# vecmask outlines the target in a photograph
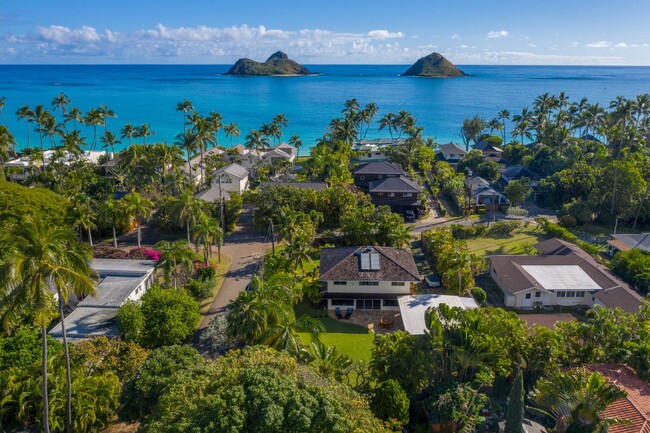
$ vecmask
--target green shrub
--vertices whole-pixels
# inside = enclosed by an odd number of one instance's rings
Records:
[[[487,297],[486,292],[480,287],[476,286],[471,289],[471,294],[478,304],[480,305],[484,303]]]
[[[499,221],[492,224],[489,228],[487,232],[488,236],[495,238],[503,238],[510,237],[514,230],[521,227],[521,223],[518,221]]]
[[[213,293],[215,285],[214,280],[203,281],[196,279],[190,281],[186,287],[188,291],[192,296],[192,297],[198,301],[204,300],[210,297]]]
[[[10,182],[0,180],[0,227],[11,222],[18,222],[23,221],[25,217],[30,216],[34,218],[46,221],[54,225],[60,226],[66,224],[69,218],[69,203],[66,198],[46,189],[40,188],[29,188]]]
[[[132,342],[140,342],[145,328],[145,318],[138,303],[129,300],[117,309],[117,318],[120,334],[125,341]]]
[[[510,206],[506,211],[506,215],[511,216],[513,216],[524,217],[528,215],[528,211],[524,208],[514,206]]]
[[[409,413],[410,401],[405,392],[396,380],[390,379],[383,382],[375,389],[372,401],[372,406],[373,411],[378,418],[388,421],[391,420],[397,420],[401,427],[409,423]]]
[[[194,331],[200,316],[198,303],[185,290],[167,289],[160,286],[153,286],[143,295],[141,307],[145,323],[143,342],[145,346],[156,347],[181,343]]]
[[[570,215],[564,215],[558,219],[558,223],[565,228],[576,227],[577,223],[577,221],[575,217]]]

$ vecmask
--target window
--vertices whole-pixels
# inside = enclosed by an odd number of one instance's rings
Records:
[[[380,192],[381,193],[376,194],[379,196],[383,196],[384,194]]]
[[[368,158],[371,158],[372,156],[371,152],[370,154],[369,152],[367,155]]]
[[[538,291],[536,292],[535,293],[535,298],[539,298],[541,297],[541,293],[542,292]]]
[[[577,291],[576,293],[576,297],[584,298],[585,296],[585,292],[583,291]]]
[[[334,306],[354,306],[354,300],[350,299],[332,299],[331,301],[331,305]]]
[[[335,281],[334,280],[333,285],[347,285],[347,281]]]
[[[395,193],[388,193],[388,196],[391,197],[395,197]]]
[[[525,295],[525,299],[531,299],[531,293],[526,293]]]
[[[383,300],[382,304],[384,308],[385,307],[397,307],[398,305],[398,301],[396,300],[386,299],[388,300]]]
[[[356,308],[360,310],[377,310],[381,309],[381,300],[356,300]]]
[[[401,287],[405,286],[405,282],[392,282],[391,285],[394,286],[403,286]]]
[[[221,182],[223,184],[231,184],[233,183],[232,178],[228,177],[220,176]]]
[[[365,180],[365,176],[361,176],[358,178],[362,181]]]
[[[378,177],[378,179],[382,179],[383,177],[383,175],[379,174]]]
[[[364,286],[378,286],[379,284],[379,282],[377,281],[361,281],[360,280],[359,285]]]
[[[566,297],[575,297],[575,291],[567,291],[566,293]]]
[[[565,297],[566,295],[567,294],[563,291],[559,291],[556,293],[556,297],[561,298]]]
[[[402,196],[407,197],[411,197],[414,195],[411,193],[404,193],[404,195]]]

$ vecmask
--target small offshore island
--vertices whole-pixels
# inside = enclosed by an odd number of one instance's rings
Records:
[[[263,63],[246,58],[239,59],[229,70],[225,75],[242,76],[292,76],[315,75],[306,68],[293,60],[289,59],[287,55],[280,50],[273,54]]]
[[[435,51],[433,53],[421,58],[410,67],[402,76],[411,76],[435,78],[440,78],[463,77],[468,75],[459,69],[443,56]]]

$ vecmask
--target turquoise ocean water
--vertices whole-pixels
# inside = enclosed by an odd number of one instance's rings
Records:
[[[357,98],[360,103],[375,102],[380,108],[378,118],[390,111],[406,110],[413,113],[425,130],[425,135],[435,137],[440,142],[459,141],[459,130],[463,119],[478,114],[487,119],[494,118],[500,109],[509,109],[513,114],[530,105],[536,96],[545,92],[556,94],[563,90],[574,102],[586,97],[593,103],[607,104],[617,96],[633,97],[650,91],[650,67],[460,66],[470,77],[453,79],[428,79],[399,76],[407,67],[398,65],[315,65],[307,67],[323,75],[304,77],[230,77],[219,75],[228,69],[227,65],[100,65],[88,66],[2,65],[0,69],[0,96],[6,96],[5,118],[20,147],[27,144],[27,132],[25,123],[16,119],[15,112],[20,106],[42,104],[49,107],[54,96],[63,91],[82,112],[102,104],[116,112],[118,119],[109,119],[108,128],[118,133],[123,123],[150,124],[156,135],[147,139],[148,143],[159,141],[173,142],[175,135],[182,131],[182,115],[175,111],[177,102],[189,98],[199,112],[206,114],[210,111],[220,112],[226,122],[235,121],[243,135],[233,143],[242,142],[247,131],[270,121],[275,114],[284,113],[290,122],[285,132],[285,139],[294,134],[299,134],[307,148],[324,132],[331,118],[338,116],[346,99]],[[373,127],[366,138],[387,136],[387,132],[379,133]],[[222,131],[219,138],[220,144],[230,145]],[[92,132],[89,128],[84,135],[92,142]],[[32,133],[32,146],[37,143]]]

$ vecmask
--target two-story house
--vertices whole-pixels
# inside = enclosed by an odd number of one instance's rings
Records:
[[[441,144],[436,152],[438,159],[448,162],[450,165],[454,166],[458,165],[459,162],[468,152],[457,144],[449,142],[451,143]]]
[[[232,192],[242,193],[248,189],[249,183],[249,170],[242,166],[236,163],[222,167],[214,172],[211,176],[213,180],[211,186],[207,189],[197,194],[196,197],[209,202],[219,201],[222,198],[229,199]]]
[[[370,196],[374,205],[386,205],[390,206],[392,211],[398,213],[403,213],[406,211],[412,211],[417,217],[420,208],[419,193],[422,191],[420,185],[410,179],[399,164],[386,162],[371,162],[360,165],[353,171],[354,184],[361,189],[367,192]]]
[[[399,164],[382,161],[374,161],[358,165],[353,171],[354,184],[361,189],[368,192],[370,182],[390,178],[395,178],[404,177],[407,175]]]
[[[327,300],[327,309],[334,309],[338,307],[342,309],[351,307],[361,310],[399,310],[397,297],[411,294],[412,284],[421,281],[410,249],[373,246],[350,246],[337,248],[325,248],[321,249],[320,272],[319,281],[323,284],[322,298]]]

